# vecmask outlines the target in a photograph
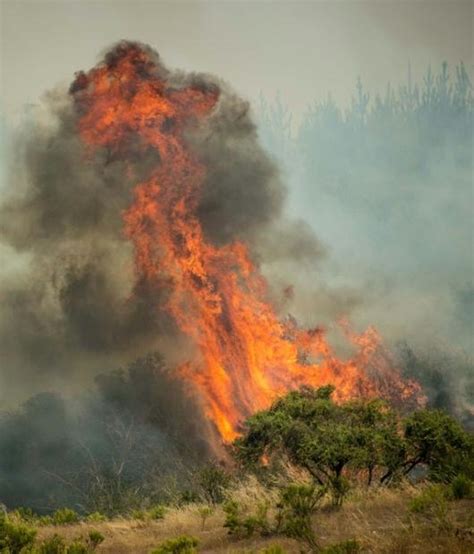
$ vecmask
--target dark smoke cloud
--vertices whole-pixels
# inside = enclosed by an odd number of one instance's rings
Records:
[[[1,306],[0,335],[3,363],[0,374],[3,405],[14,405],[17,400],[33,395],[20,409],[0,418],[0,498],[10,506],[25,504],[42,510],[70,503],[90,510],[98,507],[85,501],[110,495],[113,491],[89,491],[92,467],[95,481],[113,485],[117,461],[127,452],[125,480],[133,489],[174,472],[180,458],[192,464],[210,458],[213,432],[196,399],[186,385],[175,378],[171,368],[193,355],[192,346],[181,336],[162,307],[166,292],[141,281],[133,269],[133,251],[123,234],[122,213],[131,203],[134,185],[146,177],[160,161],[158,152],[141,148],[140,137],[129,135],[126,149],[127,167],[121,157],[105,148],[93,153],[86,151],[78,136],[77,124],[82,105],[75,101],[87,78],[80,72],[68,92],[60,89],[46,95],[43,112],[18,134],[7,197],[0,208],[1,241],[9,259],[19,260],[13,270],[3,272],[0,281]],[[282,271],[285,264],[307,264],[322,256],[323,249],[305,224],[286,221],[282,212],[286,193],[275,165],[258,143],[256,127],[250,116],[248,103],[238,97],[227,85],[210,76],[169,72],[146,46],[134,46],[147,49],[157,65],[141,69],[157,73],[173,87],[190,86],[221,89],[216,110],[199,129],[190,129],[186,139],[208,169],[197,213],[208,241],[220,245],[237,239],[247,241],[257,262]],[[103,62],[112,67],[130,45],[122,42],[106,53]],[[158,355],[143,357],[157,349],[166,356],[167,363]],[[127,371],[109,371],[118,367],[128,367]],[[286,284],[275,281],[277,290]]]
[[[137,357],[158,348],[173,362],[190,355],[191,350],[161,307],[164,293],[140,282],[134,273],[131,246],[123,236],[121,215],[131,202],[133,187],[160,161],[158,152],[140,148],[139,136],[128,136],[127,157],[133,168],[134,177],[129,177],[123,159],[105,148],[94,153],[86,152],[76,132],[81,103],[75,102],[75,96],[84,85],[85,75],[79,72],[69,91],[55,90],[45,97],[43,111],[17,138],[16,159],[9,177],[10,186],[0,210],[1,241],[9,248],[8,258],[22,260],[13,272],[2,274],[0,288],[3,301],[0,322],[0,337],[4,362],[1,372],[3,401],[49,387],[74,388],[74,384],[89,379],[99,371],[128,363]],[[258,143],[257,131],[250,115],[248,103],[237,96],[228,85],[211,76],[169,71],[147,46],[135,45],[148,50],[157,67],[141,69],[157,73],[173,87],[187,86],[220,89],[219,102],[214,112],[199,129],[188,130],[189,143],[208,167],[198,214],[207,238],[217,245],[240,238],[248,242],[257,261],[284,270],[285,264],[313,262],[322,255],[322,248],[307,226],[286,221],[282,214],[286,191],[279,177],[277,167]],[[120,43],[105,53],[103,63],[113,66],[130,44]]]
[[[199,466],[211,456],[206,438],[209,430],[197,404],[185,393],[182,383],[175,379],[159,355],[155,354],[138,360],[125,369],[97,376],[94,389],[66,399],[57,393],[39,393],[33,396],[18,409],[0,417],[0,498],[8,507],[27,506],[39,512],[45,512],[67,505],[86,512],[97,511],[110,513],[128,511],[141,506],[143,502],[160,502],[168,500],[167,495],[180,493],[188,486],[191,469]],[[170,474],[179,477],[179,486],[171,487]]]

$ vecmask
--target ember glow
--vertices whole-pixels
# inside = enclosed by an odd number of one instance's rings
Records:
[[[415,399],[420,392],[416,384],[403,381],[392,367],[376,330],[371,328],[361,335],[353,334],[346,322],[341,324],[347,338],[355,347],[355,353],[349,361],[338,359],[321,329],[303,330],[292,318],[280,319],[268,298],[268,286],[245,243],[236,240],[220,245],[213,244],[205,235],[197,210],[207,169],[189,139],[190,134],[212,116],[221,101],[218,85],[209,85],[190,79],[180,84],[172,80],[152,52],[136,44],[123,43],[103,62],[86,74],[80,73],[71,87],[71,93],[79,115],[79,132],[87,150],[106,149],[109,154],[129,160],[131,150],[156,151],[158,161],[145,180],[136,183],[131,204],[123,214],[124,232],[133,244],[136,277],[158,291],[166,291],[166,300],[162,306],[196,347],[196,356],[177,369],[177,375],[188,382],[201,399],[206,415],[214,424],[222,441],[229,442],[237,436],[240,424],[246,416],[269,405],[276,396],[303,385],[316,386],[330,383],[335,385],[338,399],[378,395],[396,400]],[[133,177],[133,163],[129,171]]]

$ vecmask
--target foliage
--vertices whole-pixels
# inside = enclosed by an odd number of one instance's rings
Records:
[[[295,464],[307,470],[319,484],[327,486],[332,494],[334,504],[340,506],[348,490],[348,482],[343,473],[347,471],[366,471],[370,485],[375,470],[383,467],[387,471],[398,466],[402,455],[401,440],[397,427],[397,419],[393,411],[380,401],[335,403],[331,399],[333,387],[328,386],[317,389],[304,388],[290,393],[273,404],[270,409],[256,414],[246,421],[244,435],[234,442],[234,451],[237,459],[245,463],[258,464],[263,455],[283,453]]]
[[[229,487],[231,480],[230,475],[221,467],[217,465],[209,465],[202,469],[198,474],[198,483],[203,492],[205,500],[210,503],[215,504],[223,502],[225,490]]]
[[[0,552],[8,554],[19,554],[22,550],[32,545],[35,539],[37,533],[35,529],[23,523],[15,523],[11,521],[8,516],[4,514],[0,514]]]
[[[157,549],[153,550],[151,554],[193,554],[197,552],[196,548],[199,543],[198,539],[194,537],[184,535],[173,539],[170,539],[162,543]]]
[[[280,500],[278,506],[279,511],[277,517],[277,531],[288,537],[295,539],[305,544],[313,551],[319,550],[319,546],[316,539],[312,526],[311,518],[323,497],[326,493],[326,488],[312,485],[307,485],[293,484],[282,490],[280,496]]]
[[[96,530],[91,530],[88,535],[88,542],[90,545],[92,549],[96,549],[105,539],[105,538],[103,534]]]
[[[464,475],[460,474],[453,479],[451,483],[451,491],[452,497],[456,500],[464,499],[468,498],[472,498],[474,493],[474,486],[473,481]]]
[[[52,523],[55,525],[63,525],[75,523],[79,522],[79,515],[73,510],[69,508],[61,508],[54,512],[52,519]]]
[[[246,421],[244,434],[234,442],[234,453],[237,459],[246,465],[259,465],[263,456],[285,455],[295,464],[307,470],[318,484],[326,486],[331,493],[334,506],[340,506],[349,489],[351,478],[364,474],[370,486],[376,474],[381,483],[389,483],[399,477],[408,475],[418,465],[428,466],[431,480],[450,481],[463,469],[467,471],[473,467],[474,451],[474,439],[450,415],[437,410],[421,409],[403,419],[391,408],[379,400],[353,401],[337,404],[331,398],[333,388],[329,386],[316,389],[305,388],[290,393],[276,401],[269,409],[253,415]]]
[[[223,506],[223,510],[225,514],[225,520],[224,525],[228,530],[228,534],[240,538],[245,538],[250,537],[257,533],[264,536],[270,534],[271,531],[268,519],[268,513],[269,505],[265,501],[257,505],[253,513],[248,514],[248,510],[243,508],[236,500],[229,500]]]
[[[97,523],[102,522],[107,520],[107,517],[103,514],[99,512],[96,511],[91,513],[86,516],[86,521],[91,522],[95,522]]]
[[[446,518],[448,510],[448,505],[447,490],[444,485],[438,484],[432,484],[412,499],[409,505],[409,510],[411,513],[420,515],[432,521],[441,527],[446,527],[447,523]]]
[[[165,517],[166,509],[163,505],[157,505],[148,510],[147,514],[150,519],[155,520],[163,519]]]
[[[208,505],[203,505],[198,507],[198,513],[201,519],[201,529],[204,530],[207,519],[214,513],[214,509],[212,506]]]
[[[447,414],[439,410],[418,410],[404,420],[404,435],[406,447],[406,459],[403,465],[406,474],[419,464],[423,464],[429,467],[429,475],[432,480],[448,482],[460,473],[467,473],[467,477],[472,478],[474,474],[474,437],[465,431],[457,421]]]
[[[57,534],[54,534],[53,536],[47,539],[43,540],[37,548],[37,554],[67,554],[67,546],[64,538]]]

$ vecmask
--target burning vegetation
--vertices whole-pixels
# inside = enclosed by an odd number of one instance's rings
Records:
[[[394,400],[417,399],[421,392],[415,383],[403,381],[384,350],[376,330],[372,328],[357,336],[344,324],[346,336],[355,348],[355,353],[348,361],[338,358],[328,342],[323,329],[303,329],[292,318],[282,319],[273,307],[266,282],[244,234],[229,230],[216,240],[206,223],[207,175],[216,171],[209,163],[219,164],[220,160],[206,156],[206,142],[215,140],[213,134],[227,102],[219,85],[204,77],[176,75],[168,71],[150,49],[134,43],[121,43],[106,55],[105,60],[87,73],[79,73],[70,88],[77,117],[77,130],[85,147],[86,159],[98,150],[105,152],[105,159],[123,159],[129,179],[134,182],[132,203],[123,211],[124,234],[133,244],[135,288],[146,288],[151,296],[156,295],[155,308],[166,312],[178,330],[188,338],[194,349],[192,357],[177,368],[176,375],[185,380],[191,393],[197,393],[206,415],[214,424],[222,441],[227,442],[237,437],[240,422],[251,414],[269,406],[277,396],[302,386],[335,385],[338,399],[380,396]],[[228,125],[242,126],[238,118],[247,118],[246,112],[225,113]],[[226,137],[220,130],[222,140],[238,140],[238,136]],[[253,128],[241,131],[254,134]]]

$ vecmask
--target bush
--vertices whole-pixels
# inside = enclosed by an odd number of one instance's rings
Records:
[[[96,530],[91,530],[89,533],[88,538],[88,542],[91,548],[94,550],[105,540],[105,538],[103,534]]]
[[[142,521],[146,519],[147,515],[147,513],[145,510],[141,509],[134,509],[136,510],[132,510],[130,514],[132,519],[142,520]]]
[[[451,492],[453,499],[460,500],[458,499],[471,498],[473,495],[473,484],[472,480],[462,474],[455,477],[451,483]]]
[[[247,538],[252,536],[256,533],[266,536],[271,532],[268,520],[268,504],[264,503],[258,504],[254,513],[246,516],[244,514],[244,510],[234,499],[224,503],[223,510],[226,516],[224,525],[228,530],[228,534],[241,538]]]
[[[277,517],[277,531],[289,537],[304,543],[312,550],[318,550],[319,548],[312,526],[311,517],[322,499],[326,493],[326,487],[316,487],[313,485],[302,485],[294,484],[281,491],[278,507],[279,511]]]
[[[4,514],[0,514],[0,552],[10,554],[19,554],[20,552],[33,544],[37,533],[35,529],[23,523],[14,523]]]
[[[230,476],[222,467],[215,465],[211,465],[201,470],[198,475],[198,479],[199,485],[203,492],[204,497],[206,501],[213,504],[222,503],[224,500],[224,496],[225,490],[229,487],[231,480]]]
[[[99,523],[107,520],[107,517],[103,514],[99,512],[95,512],[88,514],[86,517],[86,521],[91,522]]]
[[[423,490],[419,495],[412,499],[409,505],[409,510],[410,512],[427,518],[440,527],[447,527],[448,525],[446,518],[448,509],[448,495],[450,491],[444,485],[438,484],[433,484]]]
[[[52,535],[54,536],[44,540],[39,546],[38,549],[38,554],[65,554],[67,551],[67,547],[65,542],[63,538],[57,534]]]
[[[67,548],[66,552],[68,553],[66,554],[89,554],[90,550],[86,544],[80,539],[75,539]]]
[[[155,520],[163,519],[165,515],[166,511],[165,507],[161,505],[156,505],[149,510],[147,514],[150,519]]]
[[[55,525],[65,525],[79,522],[79,515],[73,510],[69,508],[63,508],[57,510],[52,517],[52,523]]]
[[[196,548],[199,542],[197,538],[189,536],[184,535],[174,539],[170,539],[162,543],[157,549],[153,550],[151,554],[193,554],[197,552]]]
[[[205,505],[203,506],[198,507],[198,513],[201,519],[202,526],[201,524],[201,527],[203,531],[207,520],[214,512],[213,506]]]

